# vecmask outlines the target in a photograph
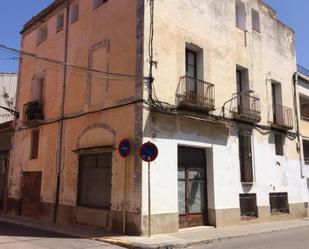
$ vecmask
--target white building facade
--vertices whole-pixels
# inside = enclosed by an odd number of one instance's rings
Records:
[[[144,76],[149,74],[151,64],[153,80],[151,87],[150,108],[145,108],[143,114],[144,142],[150,141],[156,144],[159,150],[158,158],[151,164],[151,193],[152,229],[153,233],[174,232],[180,228],[203,225],[226,226],[304,217],[308,206],[308,192],[305,165],[301,159],[295,109],[295,90],[293,76],[296,71],[296,62],[294,32],[278,20],[275,11],[261,1],[255,0],[240,1],[230,0],[211,1],[159,0],[145,4],[145,38],[151,33],[151,17],[153,13],[153,60],[146,52],[144,58]],[[147,164],[143,163],[142,205],[142,232],[147,233],[148,196],[147,183]],[[145,39],[144,51],[151,50],[151,44]],[[148,96],[149,91],[145,90],[144,96]]]
[[[5,108],[13,109],[15,108],[16,90],[17,84],[18,74],[14,73],[0,73],[0,106],[7,107]],[[0,123],[11,121],[14,119],[14,115],[3,109],[0,109]]]

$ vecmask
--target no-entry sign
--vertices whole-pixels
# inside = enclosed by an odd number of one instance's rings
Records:
[[[143,161],[150,162],[154,161],[157,158],[158,154],[158,149],[156,145],[150,142],[147,142],[142,145],[139,150],[139,155]]]

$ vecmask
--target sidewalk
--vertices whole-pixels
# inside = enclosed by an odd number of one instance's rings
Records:
[[[207,227],[199,227],[184,229],[180,230],[178,233],[158,235],[153,235],[152,237],[126,236],[112,234],[96,229],[80,226],[71,226],[55,224],[44,224],[25,218],[0,215],[0,220],[5,222],[57,232],[70,235],[75,237],[79,237],[96,240],[128,248],[137,249],[152,249],[175,248],[184,248],[195,245],[207,244],[214,241],[251,235],[291,229],[308,226],[309,228],[309,220],[301,219],[268,223],[247,225],[232,227],[221,228]]]
[[[189,246],[207,244],[211,243],[211,242],[220,240],[246,236],[255,234],[268,233],[296,228],[309,226],[309,220],[301,219],[284,221],[268,223],[248,225],[233,227],[220,228],[208,227],[199,227],[180,230],[178,233],[159,235],[154,235],[150,238],[146,237],[121,236],[106,238],[97,238],[98,240],[128,248],[139,249],[157,249],[180,248],[185,248]]]

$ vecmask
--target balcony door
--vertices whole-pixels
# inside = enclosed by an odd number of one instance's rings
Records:
[[[197,53],[191,50],[187,49],[186,50],[186,96],[192,103],[192,101],[195,102],[197,101]]]
[[[206,166],[205,150],[196,148],[186,147],[178,147],[178,198],[179,220],[179,224],[180,228],[188,227],[199,226],[207,224],[207,209]]]

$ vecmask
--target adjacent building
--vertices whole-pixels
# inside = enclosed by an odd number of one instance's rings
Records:
[[[128,234],[145,234],[148,230],[148,190],[147,164],[139,158],[138,149],[143,142],[151,141],[157,145],[160,155],[151,165],[151,220],[153,233],[175,232],[180,228],[203,225],[222,226],[264,222],[305,216],[308,205],[306,166],[301,159],[296,101],[297,91],[293,76],[296,71],[295,32],[278,20],[275,11],[259,0],[190,1],[178,0],[145,1],[141,0],[57,0],[26,23],[21,33],[23,54],[20,64],[20,78],[17,91],[17,109],[21,115],[17,123],[11,158],[7,212],[50,222],[98,226],[109,231],[123,231],[123,222]],[[123,159],[116,150],[122,138],[131,139],[134,148],[130,157]]]
[[[18,77],[16,73],[0,73],[0,135],[0,211],[4,210],[6,205],[7,190],[7,186],[9,166],[9,162],[11,146],[11,141],[13,136],[14,128],[14,115],[6,110],[2,108],[2,107],[14,110],[15,106],[16,92],[17,79]]]
[[[304,174],[308,176],[309,164],[309,70],[299,65],[298,65],[297,69],[297,73],[295,76],[295,83],[297,87],[298,108],[299,128],[300,138],[299,138],[301,157],[301,162],[304,167]],[[309,192],[309,181],[307,177],[308,194]]]

